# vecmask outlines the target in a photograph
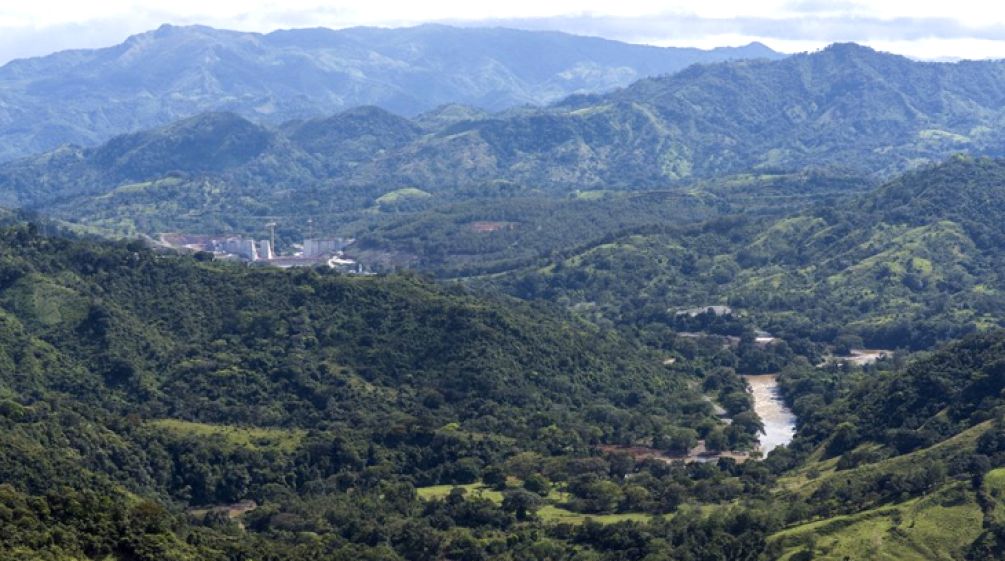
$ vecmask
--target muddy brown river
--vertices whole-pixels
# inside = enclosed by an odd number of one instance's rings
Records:
[[[795,435],[796,418],[780,397],[777,381],[777,376],[773,374],[764,375],[749,375],[743,376],[750,385],[754,401],[754,408],[764,424],[764,432],[760,439],[760,451],[765,455],[776,447],[788,444]]]

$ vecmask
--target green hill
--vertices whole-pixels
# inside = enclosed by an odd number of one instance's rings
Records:
[[[674,310],[726,303],[748,315],[747,321],[791,341],[802,339],[831,342],[845,335],[863,338],[865,345],[880,348],[929,348],[937,341],[1002,324],[1003,299],[1001,248],[1005,166],[1000,160],[959,158],[933,168],[908,174],[869,193],[779,219],[737,217],[684,227],[640,227],[564,253],[554,266],[526,269],[491,281],[522,297],[567,301],[570,306],[588,307],[593,316],[639,327],[640,323],[655,329],[675,323]]]
[[[859,559],[997,559],[1005,550],[1005,539],[1000,522],[1004,506],[1001,469],[987,470],[1005,460],[1005,402],[1002,397],[1005,384],[1001,369],[1005,331],[974,335],[944,347],[897,370],[829,383],[820,371],[788,371],[782,381],[800,416],[801,431],[791,449],[807,458],[800,467],[779,480],[779,492],[791,502],[804,501],[809,521],[791,526],[771,536],[769,547],[779,559],[841,559],[847,556]]]
[[[558,189],[659,186],[694,177],[711,177],[753,169],[788,170],[810,167],[836,167],[887,177],[926,162],[939,161],[957,151],[997,153],[998,142],[993,123],[1002,108],[1001,63],[938,64],[917,62],[852,44],[837,44],[815,53],[797,55],[776,61],[745,61],[695,66],[673,75],[646,79],[608,95],[574,96],[548,109],[461,123],[372,163],[379,174],[421,186],[456,185],[497,178]]]
[[[798,314],[859,314],[830,283],[846,289],[878,283],[878,293],[912,295],[911,306],[938,311],[918,286],[947,292],[952,275],[969,274],[993,291],[994,252],[987,245],[1001,230],[993,214],[969,215],[973,205],[994,203],[1003,163],[959,158],[937,168],[902,178],[853,201],[780,219],[717,220],[693,226],[635,233],[577,251],[521,280],[521,288],[553,275],[580,283],[559,287],[575,310],[596,322],[500,296],[474,296],[458,286],[439,286],[407,274],[356,278],[324,270],[281,271],[152,252],[137,242],[97,242],[42,236],[36,226],[9,226],[0,238],[0,517],[5,525],[0,554],[15,559],[303,559],[594,559],[614,561],[657,558],[731,560],[839,558],[994,559],[1001,553],[999,468],[1005,465],[1001,363],[1005,354],[1005,331],[974,335],[903,363],[899,358],[865,370],[814,367],[796,354],[812,354],[813,346],[801,346]],[[655,267],[694,282],[674,287],[690,299],[708,286],[745,288],[766,271],[817,279],[820,298],[796,300],[784,313],[751,305],[739,318],[679,317],[641,291],[627,300],[654,315],[615,317],[572,301],[597,289],[631,290],[655,255]],[[796,441],[761,461],[673,462],[659,458],[697,444],[744,449],[760,426],[735,370],[782,369],[781,388],[800,420]],[[673,335],[687,327],[741,334],[737,348]],[[753,320],[788,338],[784,344],[760,348],[745,339]],[[912,341],[937,340],[965,330],[946,316],[946,333],[915,322]],[[887,264],[902,251],[904,272],[868,273],[876,254]],[[664,334],[674,360],[638,343]],[[949,184],[955,190],[943,206],[929,207],[924,202]],[[911,273],[940,281],[911,287],[903,281]],[[627,284],[595,284],[616,270]],[[671,279],[652,277],[645,286],[673,286]],[[794,335],[768,322],[790,320]],[[712,248],[707,257],[687,258],[688,252]],[[623,330],[599,329],[605,318]],[[715,403],[733,420],[721,423]]]
[[[323,270],[262,269],[154,253],[137,243],[101,243],[40,236],[34,226],[15,226],[0,231],[0,478],[1,557],[20,559],[229,559],[249,551],[268,551],[271,559],[298,559],[308,554],[327,559],[349,559],[363,551],[379,559],[412,558],[421,547],[406,541],[411,534],[448,543],[523,531],[524,510],[511,511],[510,502],[449,502],[460,525],[451,532],[429,526],[413,487],[490,481],[503,469],[546,486],[583,474],[582,490],[564,493],[561,512],[581,522],[588,513],[636,512],[609,520],[647,518],[637,510],[661,508],[654,502],[626,502],[618,485],[596,488],[598,473],[607,479],[611,460],[592,457],[595,445],[646,442],[686,427],[723,430],[700,387],[701,369],[666,367],[658,354],[609,332],[511,300],[477,299],[461,290],[435,286],[412,276],[347,277]],[[259,508],[242,512],[242,526],[220,513],[240,500],[254,500]],[[748,445],[753,435],[734,428],[731,439]],[[393,544],[374,543],[373,532],[384,532]],[[466,543],[468,548],[517,547]]]
[[[1001,155],[997,124],[1005,98],[1000,86],[1004,65],[1000,62],[924,63],[850,44],[837,44],[818,52],[778,60],[738,61],[691,67],[676,74],[643,80],[604,95],[573,96],[547,107],[526,107],[489,115],[452,106],[410,120],[373,107],[355,108],[333,116],[264,126],[230,113],[205,114],[156,129],[116,137],[98,148],[67,147],[0,166],[0,201],[103,227],[118,234],[172,230],[196,232],[259,228],[262,216],[281,216],[289,222],[302,225],[310,217],[328,221],[327,227],[342,227],[363,215],[377,197],[396,188],[413,187],[439,196],[437,202],[408,209],[420,211],[445,204],[528,193],[562,198],[586,190],[686,189],[741,174],[769,175],[804,174],[885,179],[959,153]],[[119,192],[124,185],[159,182],[168,178],[182,181],[170,189]],[[760,193],[752,188],[735,190],[742,198]]]

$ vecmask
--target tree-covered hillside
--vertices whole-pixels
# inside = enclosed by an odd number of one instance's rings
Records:
[[[888,362],[861,372],[815,367],[792,356],[782,378],[786,395],[800,414],[801,432],[794,445],[759,461],[684,462],[679,454],[702,438],[708,447],[746,446],[760,426],[726,350],[716,343],[671,361],[613,333],[513,301],[476,298],[455,287],[437,287],[413,276],[347,277],[324,271],[284,271],[215,263],[204,254],[187,257],[153,253],[138,244],[79,241],[41,236],[34,226],[13,226],[0,234],[0,518],[0,557],[18,560],[321,560],[648,561],[663,559],[753,561],[807,554],[832,559],[867,531],[887,531],[878,553],[923,545],[917,559],[991,560],[1002,551],[1000,525],[1005,440],[1000,423],[1002,332],[973,337],[903,366]],[[715,418],[714,402],[733,420],[728,426]],[[949,537],[933,520],[960,528]]]
[[[837,455],[852,450],[865,442],[880,443],[902,453],[945,440],[986,421],[1001,417],[1005,410],[1005,375],[1001,361],[1005,353],[1005,334],[999,330],[970,336],[941,348],[895,372],[863,378],[855,385],[845,384],[843,395],[828,405],[835,411],[826,411],[818,405],[831,391],[816,391],[813,385],[801,386],[799,374],[787,381],[791,395],[807,398],[800,408],[805,415],[805,427],[801,439],[807,441],[828,441],[830,455]],[[1005,442],[985,442],[982,447],[991,455],[1005,451]],[[848,423],[855,431],[837,430],[836,424]]]
[[[682,481],[664,498],[661,489],[694,470],[682,465],[630,486],[624,475],[636,465],[629,456],[605,457],[599,447],[641,444],[688,448],[700,437],[714,432],[721,446],[750,447],[757,427],[740,379],[714,362],[665,365],[663,357],[620,336],[510,300],[477,299],[458,289],[434,286],[411,275],[347,277],[321,270],[285,271],[211,262],[206,254],[186,257],[153,253],[138,242],[111,244],[41,236],[33,225],[4,228],[0,237],[0,420],[4,452],[0,457],[1,556],[18,559],[242,559],[256,549],[275,559],[325,558],[432,559],[470,550],[476,558],[521,558],[522,547],[547,547],[565,555],[576,549],[570,538],[533,537],[541,522],[531,512],[547,504],[552,517],[612,516],[611,521],[674,511],[683,502],[717,502],[738,495],[738,482],[722,488]],[[417,499],[414,487],[491,485],[498,500],[452,495],[447,503]],[[732,412],[748,422],[723,426],[707,396],[728,400]],[[715,469],[702,476],[709,481],[740,478],[740,471]],[[725,531],[713,526],[686,551]]]
[[[415,188],[434,197],[420,205],[422,209],[472,199],[531,193],[562,198],[578,191],[688,190],[699,184],[742,174],[784,175],[799,174],[886,179],[961,152],[1000,156],[1001,139],[996,124],[1005,105],[1001,62],[923,63],[853,45],[833,45],[825,50],[774,61],[743,61],[697,66],[673,75],[643,80],[607,95],[573,96],[549,107],[517,109],[490,115],[449,105],[413,121],[373,107],[355,108],[327,118],[290,121],[273,127],[256,124],[232,113],[205,113],[164,127],[117,137],[96,148],[69,147],[0,165],[0,202],[8,206],[29,207],[120,235],[171,230],[199,232],[258,228],[263,216],[280,216],[290,223],[303,224],[310,217],[344,227],[366,211],[381,207],[381,196]]]
[[[464,429],[530,439],[536,430],[583,415],[577,408],[584,403],[624,408],[665,421],[699,421],[710,411],[685,387],[684,379],[661,366],[655,355],[569,318],[553,318],[516,301],[484,301],[435,287],[410,276],[344,277],[319,270],[285,271],[206,262],[191,258],[160,257],[137,243],[115,246],[40,237],[22,228],[4,231],[2,298],[9,333],[48,351],[47,361],[67,361],[67,370],[50,371],[29,360],[36,372],[7,382],[18,392],[46,392],[64,384],[99,399],[110,410],[147,417],[168,416],[194,421],[313,427],[320,423],[351,422],[359,429],[381,427],[406,419],[434,428],[457,422]],[[4,349],[16,372],[29,354],[12,343]],[[600,434],[567,435],[583,443],[608,438]]]
[[[659,333],[675,323],[677,310],[725,303],[747,315],[746,321],[791,341],[804,338],[831,343],[844,336],[862,339],[858,344],[883,348],[925,348],[965,333],[1000,325],[1005,305],[1001,255],[1005,165],[1001,160],[956,158],[942,165],[906,175],[867,194],[781,218],[724,218],[684,227],[642,226],[560,254],[553,264],[518,271],[494,281],[520,297],[562,301],[595,319]]]
[[[388,232],[400,222],[430,222],[431,229],[424,238],[443,226],[435,217],[463,212],[462,208],[479,208],[484,221],[508,220],[523,223],[522,235],[533,220],[523,209],[545,206],[573,219],[583,206],[611,216],[617,224],[640,223],[636,208],[651,216],[644,204],[667,201],[650,222],[681,221],[741,210],[769,209],[776,213],[868,184],[855,176],[827,171],[784,173],[746,174],[636,195],[619,189],[560,192],[499,180],[480,182],[463,188],[418,190],[408,184],[389,183],[377,175],[360,184],[344,181],[343,174],[356,174],[369,160],[428,136],[417,124],[374,107],[361,107],[324,119],[288,122],[279,131],[256,125],[232,113],[209,113],[162,128],[118,137],[99,147],[89,149],[67,148],[0,166],[0,202],[9,207],[29,208],[115,237],[171,231],[203,233],[258,233],[266,217],[278,217],[286,236],[302,237],[309,218],[323,232],[357,236],[375,226]],[[417,193],[422,197],[398,197],[402,193]],[[387,245],[370,235],[375,246]],[[432,220],[420,214],[432,210]]]
[[[893,370],[852,374],[834,369],[789,368],[780,380],[800,419],[800,432],[789,451],[806,459],[778,482],[792,494],[790,500],[803,500],[819,521],[791,526],[769,539],[769,548],[788,558],[841,559],[849,555],[863,559],[948,559],[991,560],[1005,556],[1005,487],[1005,469],[990,469],[1005,463],[1005,377],[1001,362],[1005,352],[1005,332],[999,330],[967,337]]]
[[[563,254],[638,227],[704,222],[717,217],[741,213],[748,217],[787,216],[816,204],[832,203],[852,194],[867,191],[871,184],[862,178],[815,172],[746,174],[692,184],[686,188],[640,191],[596,190],[577,191],[565,197],[556,197],[506,184],[477,196],[463,191],[454,203],[442,196],[381,206],[382,212],[364,215],[346,229],[358,239],[350,252],[376,268],[387,262],[394,266],[416,268],[443,278],[463,278],[518,269],[533,265],[545,267]]]
[[[1000,62],[922,63],[852,44],[835,44],[819,52],[797,55],[776,61],[743,61],[695,66],[671,76],[646,79],[608,95],[574,96],[545,110],[456,124],[444,132],[377,159],[372,165],[378,175],[423,186],[466,183],[500,177],[521,183],[569,188],[630,187],[662,185],[693,177],[709,177],[753,169],[802,169],[806,167],[837,167],[886,177],[925,162],[939,161],[957,150],[998,153],[1001,141],[995,123],[1005,106],[1005,91],[1002,86],[1005,68]]]

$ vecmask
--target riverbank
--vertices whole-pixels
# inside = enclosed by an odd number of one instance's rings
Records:
[[[794,438],[796,427],[796,418],[781,397],[776,374],[742,375],[749,386],[754,402],[754,410],[760,418],[764,427],[764,431],[755,450],[763,456],[779,446],[787,445]],[[751,453],[742,451],[708,451],[703,440],[699,440],[697,444],[685,454],[671,454],[663,450],[645,446],[602,445],[597,448],[606,453],[626,453],[637,461],[655,459],[669,463],[679,461],[687,463],[716,461],[720,458],[730,458],[740,463],[750,459]],[[721,407],[714,403],[717,413],[726,422],[730,421]]]
[[[795,434],[796,426],[796,417],[781,398],[776,374],[765,374],[761,375],[747,375],[743,376],[749,385],[754,402],[754,409],[760,418],[764,426],[764,431],[759,441],[759,449],[765,456],[776,447],[786,445],[791,442]]]

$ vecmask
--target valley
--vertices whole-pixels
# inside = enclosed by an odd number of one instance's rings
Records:
[[[167,25],[106,49],[65,52],[0,66],[0,110],[0,153],[0,337],[0,558],[15,561],[589,561],[998,561],[1005,558],[1005,156],[999,124],[1005,111],[1005,66],[1001,61],[925,62],[847,42],[785,56],[761,45],[707,50],[643,46],[560,33],[434,24],[408,28],[308,29],[254,33]],[[93,93],[57,106],[53,100],[76,87]]]
[[[743,377],[750,386],[753,399],[753,407],[764,426],[763,433],[758,439],[758,450],[766,455],[779,446],[784,446],[790,443],[796,431],[796,419],[794,415],[784,402],[777,381],[777,375],[771,374],[761,374],[759,375],[748,375]]]

